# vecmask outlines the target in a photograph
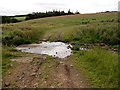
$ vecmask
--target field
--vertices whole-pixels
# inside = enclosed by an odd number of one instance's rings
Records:
[[[25,21],[17,23],[11,24],[3,24],[2,28],[3,28],[2,34],[3,50],[3,61],[2,65],[3,73],[3,87],[23,87],[25,86],[19,83],[23,82],[19,80],[16,83],[17,77],[14,80],[13,77],[17,75],[17,72],[21,72],[18,76],[22,75],[23,70],[27,72],[25,73],[29,73],[27,67],[31,68],[37,66],[43,70],[44,70],[44,72],[36,78],[40,81],[38,81],[34,78],[35,79],[33,83],[39,82],[37,86],[28,85],[26,83],[26,87],[37,87],[41,88],[46,87],[56,88],[63,87],[69,88],[82,87],[80,88],[86,87],[91,88],[89,87],[96,88],[117,88],[118,86],[118,56],[117,52],[119,44],[120,39],[118,37],[119,30],[118,27],[118,13],[98,13],[96,14],[84,14],[72,15],[53,17],[43,18]],[[67,43],[69,43],[73,45],[73,55],[72,55],[65,60],[66,61],[62,60],[45,55],[37,55],[25,53],[16,50],[15,47],[22,44],[37,43],[38,43],[44,40],[47,41],[61,41]],[[32,58],[33,60],[32,64],[27,62],[23,64],[16,62],[10,60],[16,58],[14,59],[25,58],[23,57]],[[71,83],[67,84],[67,82],[62,84],[61,80],[66,78],[66,77],[70,77],[68,79],[74,80]],[[56,79],[59,78],[53,75],[57,75],[56,71],[56,67],[58,67],[57,72],[61,73],[65,76],[59,80]],[[42,62],[42,66],[39,67],[37,60],[43,60],[44,58],[45,57],[46,62]],[[83,51],[79,50],[80,47],[84,47],[89,49],[87,51]],[[77,78],[72,76],[76,75],[80,75],[81,79],[76,80],[79,76]],[[86,83],[82,83],[81,82],[81,86],[77,85],[76,83],[77,83],[80,84],[80,80],[84,82]],[[28,79],[32,79],[27,77],[30,77],[25,74],[27,78],[22,78],[26,80]],[[45,79],[42,81],[47,83],[44,84],[40,84],[42,83],[41,79]],[[55,77],[56,81],[52,80],[53,76]],[[65,67],[64,69],[61,65],[61,62]],[[24,69],[19,70],[20,67],[23,67]],[[6,81],[10,82],[6,84]],[[73,65],[70,67],[71,63]],[[75,80],[77,82],[75,83],[74,82]],[[68,72],[68,74],[64,73]],[[37,74],[39,71],[38,69]],[[14,73],[10,72],[13,71]],[[58,81],[58,83],[54,83],[57,82]]]
[[[19,21],[24,21],[26,17],[24,16],[20,17],[13,17]]]

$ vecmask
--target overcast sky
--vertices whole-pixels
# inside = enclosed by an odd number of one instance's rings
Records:
[[[77,10],[81,13],[92,13],[106,11],[118,11],[118,4],[119,0],[0,0],[0,15],[12,15],[27,14],[33,12],[39,12],[52,11],[53,9],[68,11],[68,9],[72,9],[70,10],[74,12]]]

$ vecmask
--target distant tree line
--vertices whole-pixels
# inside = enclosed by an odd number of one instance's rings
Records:
[[[107,11],[103,12],[97,12],[100,13],[108,13],[119,12],[117,11]]]
[[[33,12],[32,14],[28,14],[25,20],[28,20],[33,19],[46,17],[59,16],[66,15],[70,15],[74,14],[74,13],[70,11],[70,8],[66,14],[64,11],[59,11],[55,10],[51,11],[46,12],[48,11],[44,12],[35,12],[37,13]],[[79,12],[77,10],[75,14],[79,14]]]
[[[77,11],[74,13],[70,11],[70,8],[67,13],[63,11],[57,11],[57,10],[42,12],[34,12],[30,14],[25,15],[21,15],[9,16],[2,16],[2,23],[16,23],[21,21],[17,19],[14,17],[26,17],[25,20],[29,20],[39,18],[49,17],[56,16],[68,15],[77,14],[81,14]]]
[[[7,16],[2,16],[2,23],[13,23],[20,22],[18,20],[13,17]]]
[[[76,14],[80,14],[79,11],[77,11],[74,13],[70,11],[70,8],[67,13],[63,11],[57,11],[57,10],[42,12],[34,12],[30,14],[25,15],[21,15],[9,16],[2,16],[2,23],[14,23],[19,22],[21,21],[15,18],[16,17],[26,17],[25,20],[29,20],[34,19],[48,17],[56,16],[69,15]],[[116,11],[107,11],[103,12],[97,12],[100,13],[107,13],[118,12]],[[0,19],[0,21],[1,21],[1,20]]]

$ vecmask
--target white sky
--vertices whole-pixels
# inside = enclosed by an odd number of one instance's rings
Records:
[[[27,14],[33,12],[39,12],[52,11],[54,9],[68,11],[68,9],[72,9],[70,10],[74,12],[77,10],[81,13],[92,13],[104,11],[118,11],[118,4],[119,0],[0,0],[0,15],[12,15]]]

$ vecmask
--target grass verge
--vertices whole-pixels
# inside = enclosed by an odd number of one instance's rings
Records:
[[[76,67],[80,70],[85,74],[85,76],[90,83],[92,87],[99,88],[118,88],[118,56],[116,52],[109,51],[102,49],[99,47],[94,47],[93,50],[83,51],[76,51],[72,57],[71,55],[71,59],[74,63],[75,62]]]

